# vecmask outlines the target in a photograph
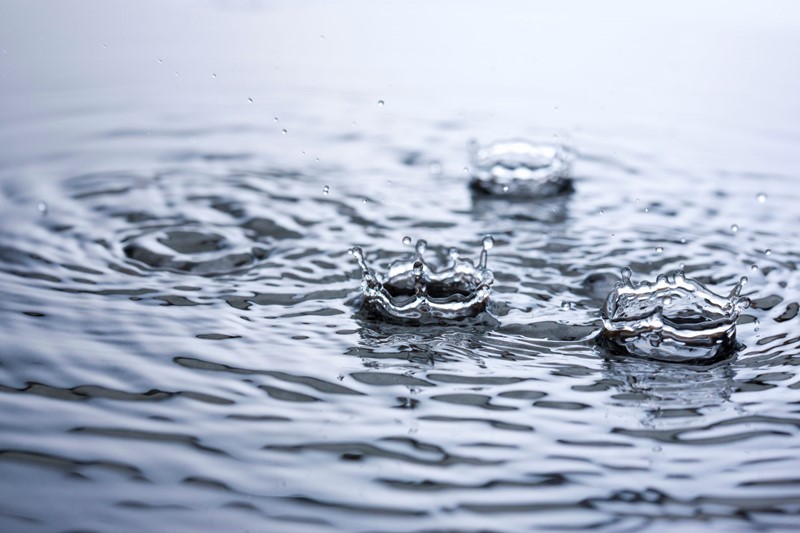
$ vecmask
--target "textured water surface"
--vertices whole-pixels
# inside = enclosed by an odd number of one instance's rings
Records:
[[[620,107],[583,107],[563,81],[564,101],[543,96],[547,113],[522,86],[494,99],[504,85],[469,89],[450,104],[387,74],[371,74],[349,88],[329,89],[333,78],[291,85],[280,77],[292,69],[231,72],[195,59],[212,44],[140,40],[115,56],[124,43],[108,31],[92,50],[112,62],[129,61],[142,86],[24,91],[25,71],[8,60],[23,37],[8,40],[0,140],[0,524],[4,530],[504,531],[570,529],[792,528],[800,525],[800,333],[798,272],[800,233],[796,111],[745,108],[757,98],[735,93],[700,117],[653,112],[637,123]],[[600,309],[624,266],[641,280],[679,269],[723,295],[745,274],[751,306],[738,318],[738,352],[713,366],[695,367],[611,355],[594,341],[602,326]],[[414,252],[403,238],[426,239],[432,249],[478,254],[485,234],[493,235],[491,319],[419,326],[381,322],[357,309],[361,270],[346,250],[358,244],[377,271]],[[514,137],[559,143],[566,129],[573,149],[573,193],[537,201],[487,197],[470,191],[468,141]],[[277,21],[298,26],[313,10],[266,12],[209,5],[189,12],[207,21]],[[347,32],[339,19],[301,34],[321,47]],[[563,120],[555,106],[582,108]],[[330,60],[290,52],[300,63]],[[726,105],[743,112],[723,120]],[[446,93],[443,77],[428,83]]]

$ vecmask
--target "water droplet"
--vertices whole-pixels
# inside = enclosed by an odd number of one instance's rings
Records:
[[[662,253],[664,250],[664,248],[660,246],[659,246],[655,248],[655,252],[658,253]]]
[[[758,203],[763,204],[765,203],[767,199],[767,195],[764,193],[758,193],[756,197]]]
[[[253,98],[248,98],[248,102],[252,104],[254,102]]]
[[[759,267],[755,264],[754,264],[750,266],[751,271],[757,271]]]
[[[330,187],[327,185],[325,185],[322,190],[325,195],[328,195],[330,191]]]
[[[287,129],[282,129],[281,133],[284,135],[286,135],[288,133]]]
[[[566,301],[562,301],[561,305],[561,309],[565,311],[571,309],[571,303]]]
[[[48,212],[49,208],[47,203],[43,201],[39,201],[37,205],[37,209],[41,215],[45,216]]]
[[[159,64],[163,64],[163,60],[159,58],[158,61]]]
[[[317,163],[320,161],[319,157],[316,157],[315,160],[316,164]]]
[[[274,118],[273,116],[273,121],[277,123],[279,120],[277,116],[275,116]]]
[[[621,275],[623,279],[626,283],[631,281],[632,273],[632,269],[629,267],[624,267],[621,271]]]
[[[680,241],[681,244],[686,244],[687,240],[685,238],[681,238]]]
[[[509,191],[509,187],[508,185],[504,185],[502,188],[503,192],[507,192],[506,193]]]
[[[402,243],[407,246],[411,245],[412,241],[411,237],[409,236],[404,236],[402,239]]]
[[[366,198],[362,198],[361,202],[362,204],[366,204],[368,203],[368,199]]]
[[[600,215],[603,215],[604,214],[604,210],[602,209],[600,209],[599,212]]]
[[[179,72],[178,71],[174,71],[176,72],[174,73],[176,77],[179,76]]]
[[[647,213],[649,213],[649,208],[645,207],[647,208],[644,208],[644,212]]]
[[[470,173],[469,172],[469,167],[465,166],[464,168],[463,166],[463,172],[466,174]]]
[[[383,100],[378,100],[378,102],[377,103],[379,107],[384,107],[385,103]]]
[[[615,233],[611,233],[611,237],[614,238],[616,236]]]
[[[768,256],[772,254],[772,250],[768,248],[764,250],[764,254],[767,256]]]
[[[482,243],[483,249],[487,251],[492,249],[495,243],[493,238],[491,235],[487,235],[483,238]]]
[[[321,40],[325,40],[325,38],[326,38],[324,34],[321,34],[320,37]]]
[[[738,232],[739,228],[738,225],[734,224],[730,227],[731,232],[735,233]]]
[[[217,77],[218,76],[214,73],[211,74],[211,75],[213,79],[216,79]]]

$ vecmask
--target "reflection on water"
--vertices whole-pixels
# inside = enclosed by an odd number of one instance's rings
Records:
[[[640,530],[792,528],[798,525],[797,441],[800,430],[798,235],[794,116],[776,92],[750,98],[741,87],[792,88],[793,72],[732,69],[708,58],[695,40],[742,15],[737,3],[696,32],[687,25],[687,54],[654,49],[662,34],[623,33],[643,47],[617,49],[607,27],[638,33],[638,25],[570,14],[566,26],[547,24],[535,33],[515,18],[495,28],[470,8],[458,8],[467,27],[423,29],[432,19],[415,14],[420,40],[396,39],[405,49],[375,59],[370,52],[391,50],[381,31],[410,27],[411,9],[353,26],[371,6],[304,7],[160,6],[152,37],[135,34],[152,14],[119,5],[125,17],[89,3],[110,26],[87,24],[95,15],[51,5],[48,31],[66,38],[45,57],[23,34],[33,9],[12,3],[0,19],[16,21],[0,46],[3,107],[0,129],[0,449],[1,530],[131,530],[420,531],[506,531],[572,529]],[[616,355],[597,345],[603,302],[627,265],[645,280],[679,268],[707,287],[733,287],[743,274],[751,280],[741,291],[753,304],[737,318],[737,353],[703,368]],[[490,309],[468,320],[413,325],[376,319],[358,308],[362,272],[346,250],[362,244],[374,269],[386,273],[406,237],[459,249],[476,263],[486,235],[492,235]],[[560,127],[574,132],[573,193],[525,202],[471,192],[466,138],[547,138]],[[665,98],[680,90],[661,75],[639,100],[628,82],[636,57],[651,75],[654,57],[673,60],[692,87],[730,87],[706,106]],[[425,51],[436,49],[426,35],[461,37],[471,28],[465,47],[532,51],[524,63],[499,53],[496,72],[482,55],[466,54],[467,70]],[[533,56],[554,38],[554,27],[595,37],[604,54],[582,61],[587,49],[562,51],[582,66],[539,75],[563,62]],[[747,54],[787,50],[785,33],[742,18],[763,40]],[[413,263],[405,262],[402,290],[416,294]],[[260,36],[276,46],[255,46],[246,36]],[[417,69],[394,62],[414,54]],[[535,84],[519,69],[535,65]],[[553,5],[536,6],[561,21]],[[241,54],[219,55],[227,42]],[[224,39],[234,27],[243,40]]]

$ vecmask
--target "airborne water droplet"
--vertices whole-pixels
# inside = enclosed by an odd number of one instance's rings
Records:
[[[379,107],[384,107],[385,103],[383,100],[378,100],[378,102],[377,103]]]
[[[738,225],[734,224],[730,227],[731,232],[735,233],[738,232],[739,228]]]
[[[323,188],[323,193],[326,195],[328,195],[330,191],[330,187],[327,185],[326,184]]]
[[[41,215],[45,216],[48,212],[48,208],[49,210],[47,203],[43,201],[39,201],[37,205],[37,209]]]
[[[660,246],[659,246],[655,248],[655,252],[658,253],[662,253],[664,250],[664,248]]]
[[[273,121],[277,123],[279,120],[277,116],[275,116],[274,118],[273,116]]]
[[[248,102],[252,104],[254,102],[253,98],[248,98]]]
[[[756,197],[758,203],[763,204],[765,203],[767,199],[767,195],[764,193],[758,193]]]
[[[751,270],[752,271],[757,271],[759,267],[755,264],[754,264],[750,266]]]
[[[495,243],[493,238],[491,235],[487,235],[483,238],[482,243],[484,250],[488,250],[487,251],[492,249]]]
[[[412,240],[410,236],[404,236],[402,239],[402,243],[407,246],[411,244],[412,242]]]
[[[285,135],[289,132],[285,129],[282,129],[281,133],[284,135]]]
[[[764,254],[768,256],[772,254],[772,250],[768,248],[764,251]]]
[[[211,74],[212,78],[216,79],[217,77],[218,76],[214,73]]]

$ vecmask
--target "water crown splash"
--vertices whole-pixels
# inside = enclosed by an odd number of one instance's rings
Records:
[[[399,260],[391,264],[385,276],[380,277],[367,265],[363,250],[357,246],[350,249],[349,253],[355,257],[362,271],[361,289],[364,307],[370,312],[385,320],[407,323],[439,323],[476,316],[486,310],[494,276],[492,271],[487,267],[489,250],[494,246],[494,239],[487,235],[482,242],[482,249],[478,266],[470,259],[462,258],[456,249],[451,248],[443,262],[426,259],[427,241],[417,240],[414,257],[410,260]]]
[[[472,175],[470,187],[479,193],[510,197],[544,198],[572,192],[572,183],[570,173],[573,156],[570,150],[563,145],[551,144],[535,144],[522,140],[499,141],[482,147],[475,141],[471,141],[469,147]]]
[[[615,352],[657,360],[693,364],[713,363],[727,357],[735,348],[736,322],[740,313],[750,305],[749,299],[739,295],[748,278],[742,277],[727,297],[716,294],[697,281],[686,278],[682,270],[678,270],[669,275],[663,274],[658,276],[655,283],[644,281],[638,284],[631,281],[631,269],[625,268],[622,272],[622,280],[616,284],[608,297],[602,310],[603,330],[599,338],[600,342]]]

